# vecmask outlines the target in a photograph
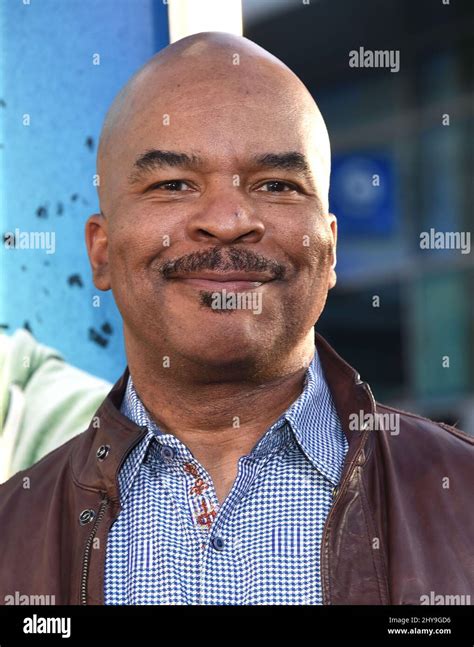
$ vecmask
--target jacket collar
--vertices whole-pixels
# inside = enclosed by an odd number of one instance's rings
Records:
[[[119,411],[125,391],[129,374],[128,365],[124,372],[104,400],[95,414],[86,432],[78,437],[78,446],[74,448],[72,455],[72,468],[75,479],[81,487],[92,489],[106,493],[109,498],[118,502],[119,496],[118,473],[125,458],[132,449],[143,437],[147,432],[146,427],[141,427],[130,420]]]
[[[124,372],[109,393],[97,411],[86,432],[75,439],[74,449],[71,460],[74,477],[80,487],[101,491],[114,501],[119,502],[118,473],[123,462],[130,451],[147,434],[147,428],[137,425],[119,411],[125,392],[129,375],[128,365]],[[363,429],[351,430],[350,414],[369,413],[375,414],[375,403],[369,387],[360,378],[359,373],[340,357],[319,333],[315,333],[315,343],[326,381],[329,387],[342,428],[349,444],[349,449],[346,459],[346,464],[351,461],[360,443],[355,442],[361,435]]]
[[[350,416],[361,412],[375,414],[376,405],[369,385],[360,378],[360,374],[342,358],[336,352],[322,336],[316,332],[315,337],[316,344],[326,380],[328,384],[344,431],[349,443],[360,433],[351,430]]]

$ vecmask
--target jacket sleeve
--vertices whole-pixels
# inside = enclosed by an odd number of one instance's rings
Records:
[[[60,353],[53,349],[38,343],[27,330],[17,329],[11,337],[0,333],[0,483],[4,482],[18,471],[29,467],[55,448],[86,429],[99,406],[111,389],[111,384],[66,363]]]

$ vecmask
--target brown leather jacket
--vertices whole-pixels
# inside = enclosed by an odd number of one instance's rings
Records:
[[[452,427],[376,404],[368,385],[360,380],[358,373],[339,357],[320,335],[316,335],[316,343],[326,377],[349,444],[349,448],[341,480],[325,525],[321,549],[321,570],[325,604],[422,604],[432,595],[463,596],[461,603],[474,604],[474,515],[472,501],[474,490],[474,438]],[[103,604],[103,589],[105,554],[108,531],[120,511],[117,474],[126,456],[145,434],[145,430],[124,417],[119,411],[128,375],[127,368],[97,412],[88,429],[49,454],[32,467],[15,475],[0,487],[0,604],[5,604],[8,596],[54,596],[55,604]],[[385,423],[399,415],[399,431]],[[354,413],[359,420],[370,421],[366,425],[354,424]],[[376,411],[383,415],[371,424]]]

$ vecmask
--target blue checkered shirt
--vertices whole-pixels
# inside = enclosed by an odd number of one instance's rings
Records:
[[[339,482],[348,445],[316,352],[306,373],[303,391],[288,409],[263,435],[249,454],[240,458],[236,479],[223,504],[218,503],[211,477],[182,442],[175,435],[162,433],[140,400],[130,376],[121,408],[122,413],[139,425],[146,425],[149,431],[127,457],[119,472],[119,489],[122,508],[108,535],[105,569],[105,604],[203,604],[207,605],[322,604],[320,569],[320,549],[324,524],[332,503],[333,490]]]

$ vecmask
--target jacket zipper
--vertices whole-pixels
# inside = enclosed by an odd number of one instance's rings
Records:
[[[345,489],[346,484],[349,482],[358,466],[358,459],[365,446],[369,431],[365,430],[361,438],[360,445],[355,454],[352,461],[353,466],[339,486],[335,488],[336,493],[335,498],[324,527],[322,541],[322,546],[323,550],[320,557],[322,557],[320,567],[322,566],[324,549],[328,532],[328,527],[330,519],[334,516],[338,504]],[[369,385],[362,381],[363,387],[371,401],[375,415],[376,407],[375,399]],[[328,604],[327,599],[327,593],[325,589],[325,578],[321,575],[321,581],[323,605]],[[357,384],[361,384],[361,382],[357,382]]]
[[[87,589],[89,569],[90,555],[91,547],[101,521],[105,513],[106,508],[109,502],[107,496],[104,496],[101,502],[97,516],[93,527],[86,543],[83,559],[81,581],[81,605],[87,605]]]

